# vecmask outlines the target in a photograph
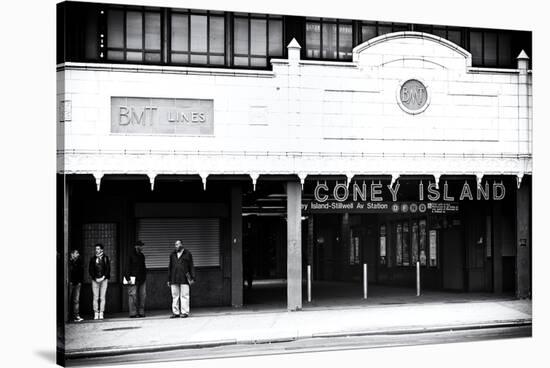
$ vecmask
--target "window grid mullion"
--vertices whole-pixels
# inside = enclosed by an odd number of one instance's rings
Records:
[[[191,62],[191,51],[192,53],[191,46],[191,11],[189,10],[187,10],[187,25],[188,29],[187,36],[188,40],[187,51],[187,64],[190,64]]]
[[[211,64],[210,63],[210,58],[209,54],[210,50],[210,13],[208,10],[206,16],[207,20],[206,35],[207,49],[206,47],[207,53],[207,65]]]
[[[339,24],[340,24],[338,20],[337,19],[336,26],[336,60],[338,60],[340,59],[339,50]]]
[[[141,53],[143,55],[141,56],[142,62],[145,62],[146,58],[145,60],[145,31],[146,27],[145,22],[145,11],[141,11],[142,25],[142,45],[141,43],[142,51]]]
[[[123,60],[126,61],[127,61],[127,55],[126,51],[127,45],[127,10],[125,6],[122,11],[123,13],[123,47],[124,51],[123,52]]]
[[[248,28],[248,67],[251,67],[251,27],[251,21],[250,12],[247,19],[248,23],[247,22]]]
[[[266,18],[266,53],[265,51],[266,57],[266,66],[268,65],[269,55],[269,15],[267,15]]]

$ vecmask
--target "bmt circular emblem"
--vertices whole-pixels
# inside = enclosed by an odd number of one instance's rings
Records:
[[[420,81],[416,79],[409,79],[399,86],[397,99],[398,103],[402,110],[413,115],[421,113],[429,106],[429,96],[427,87]]]
[[[393,204],[392,206],[392,210],[395,214],[396,213],[398,212],[400,207],[399,206],[398,204]]]

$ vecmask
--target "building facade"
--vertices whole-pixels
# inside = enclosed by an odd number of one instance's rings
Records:
[[[369,284],[414,286],[417,263],[424,288],[468,292],[513,293],[518,299],[531,296],[532,73],[530,68],[531,32],[381,22],[369,20],[333,19],[206,10],[67,2],[58,4],[58,46],[57,87],[58,117],[59,279],[66,283],[68,252],[75,247],[89,260],[95,243],[102,242],[113,263],[106,311],[125,311],[128,305],[121,278],[127,257],[137,239],[144,241],[148,272],[148,308],[168,308],[171,297],[165,286],[168,256],[176,239],[182,238],[194,255],[198,280],[191,293],[192,306],[242,306],[245,278],[286,278],[286,304],[289,311],[303,308],[302,282],[310,265],[313,280],[360,282],[367,263]],[[83,310],[91,303],[91,288],[82,288]]]

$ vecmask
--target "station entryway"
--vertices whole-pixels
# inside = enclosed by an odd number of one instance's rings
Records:
[[[332,207],[322,210],[314,210],[306,205],[314,200],[312,193],[315,182],[306,183],[303,190],[301,235],[302,299],[305,308],[311,295],[312,302],[327,305],[359,301],[364,298],[365,279],[369,297],[392,298],[395,294],[415,296],[419,288],[423,296],[428,293],[489,294],[507,295],[516,288],[514,266],[516,262],[514,244],[515,198],[511,195],[500,201],[475,201],[435,202],[414,200],[420,179],[407,180],[402,179],[400,197],[394,200],[388,195],[376,203],[365,201],[365,205],[378,205],[374,211],[346,210],[345,206],[351,201],[338,203],[328,201]],[[287,241],[286,198],[284,183],[274,181],[260,184],[255,191],[245,194],[243,201],[243,274],[244,305],[268,305],[284,307],[287,299]],[[460,193],[464,181],[448,179],[449,193]],[[336,182],[327,185],[329,194]],[[475,188],[475,180],[469,184]]]

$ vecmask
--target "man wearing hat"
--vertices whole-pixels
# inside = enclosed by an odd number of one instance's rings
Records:
[[[128,294],[129,316],[130,318],[145,317],[146,282],[146,272],[145,257],[141,250],[144,244],[140,239],[135,243],[134,250],[130,252],[128,259],[124,283],[128,286]]]

